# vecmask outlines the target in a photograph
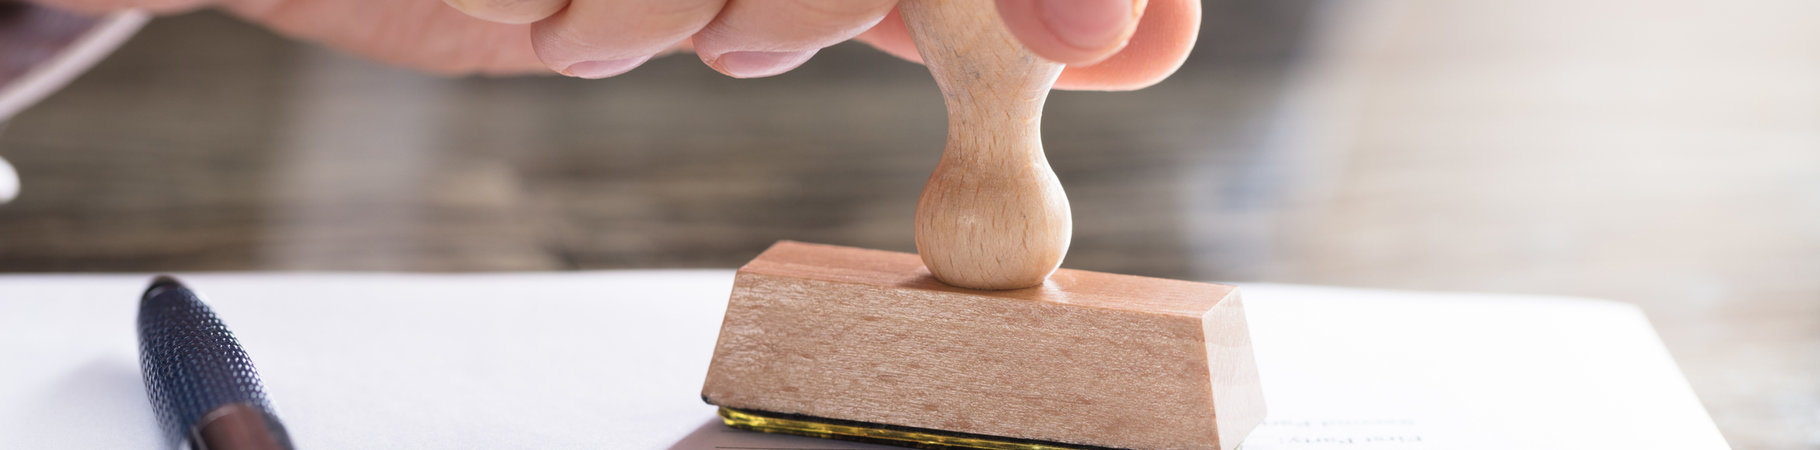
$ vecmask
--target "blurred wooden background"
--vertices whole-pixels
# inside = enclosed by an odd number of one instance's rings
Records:
[[[1820,448],[1820,3],[1797,1],[1710,2],[1605,0],[1368,2],[1212,0],[1196,54],[1178,74],[1158,87],[1132,93],[1056,93],[1045,117],[1046,149],[1075,206],[1077,234],[1068,267],[1179,278],[1576,295],[1621,300],[1645,307],[1725,435],[1737,448]],[[557,78],[445,79],[389,68],[283,39],[225,16],[205,12],[158,20],[107,62],[0,132],[0,152],[23,173],[22,197],[0,208],[0,272],[283,270],[475,271],[737,266],[778,238],[910,251],[913,202],[942,145],[944,121],[938,91],[922,69],[851,44],[830,49],[796,72],[762,81],[724,79],[687,55],[657,60],[623,77],[598,82]]]

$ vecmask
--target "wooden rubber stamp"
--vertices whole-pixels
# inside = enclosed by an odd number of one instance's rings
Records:
[[[702,395],[729,425],[753,430],[937,448],[1140,448],[1233,449],[1264,417],[1264,405],[1241,301],[1233,286],[1059,269],[1071,235],[1069,204],[1042,151],[1039,134],[1041,107],[1062,66],[1031,55],[1003,26],[991,1],[904,0],[898,8],[944,96],[950,123],[945,150],[919,201],[914,223],[919,255],[782,241],[739,270]]]

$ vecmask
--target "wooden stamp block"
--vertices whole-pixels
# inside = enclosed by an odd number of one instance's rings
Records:
[[[960,289],[936,281],[915,254],[783,241],[740,269],[702,394],[705,401],[724,407],[925,429],[1061,443],[1130,448],[1233,449],[1264,418],[1264,405],[1241,300],[1232,286],[1062,269],[1037,288],[1001,291]]]

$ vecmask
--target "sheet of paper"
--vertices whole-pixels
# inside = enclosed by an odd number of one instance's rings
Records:
[[[730,271],[634,271],[551,274],[448,275],[332,274],[182,276],[211,304],[248,349],[293,437],[305,448],[760,448],[843,449],[887,447],[736,431],[722,427],[698,396],[732,277]],[[1481,449],[1584,448],[1721,449],[1727,447],[1637,308],[1604,301],[1490,295],[1414,293],[1270,285],[1243,286],[1272,418],[1245,443],[1245,449]],[[138,296],[149,276],[0,276],[0,448],[157,448],[159,440],[139,375],[133,321]]]

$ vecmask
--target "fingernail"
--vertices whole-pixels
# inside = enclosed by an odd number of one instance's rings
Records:
[[[573,77],[589,79],[597,79],[609,77],[625,73],[637,67],[648,60],[650,56],[620,59],[598,61],[586,61],[573,64],[561,71],[562,74]]]
[[[771,76],[783,73],[800,66],[816,53],[815,49],[810,51],[782,52],[740,51],[726,53],[716,59],[714,65],[723,71],[737,78],[750,78]]]
[[[1128,25],[1134,21],[1134,6],[1131,0],[1046,0],[1038,3],[1038,15],[1048,28],[1067,44],[1086,50],[1098,50],[1117,45],[1124,36]]]

